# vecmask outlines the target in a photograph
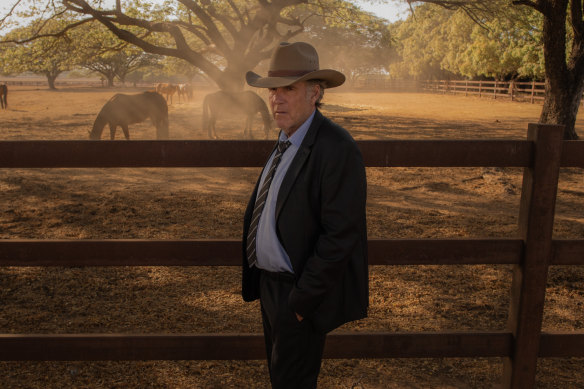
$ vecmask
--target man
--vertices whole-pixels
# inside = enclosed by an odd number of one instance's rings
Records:
[[[306,42],[280,43],[272,55],[267,78],[248,71],[246,78],[249,85],[269,89],[269,104],[275,121],[280,129],[279,141],[268,161],[256,185],[244,216],[242,294],[245,301],[260,300],[270,379],[274,389],[288,388],[293,389],[316,388],[326,334],[346,322],[366,317],[368,304],[368,276],[366,218],[366,175],[361,153],[349,133],[323,116],[318,109],[325,89],[341,85],[345,79],[344,75],[334,70],[320,69],[316,50]]]

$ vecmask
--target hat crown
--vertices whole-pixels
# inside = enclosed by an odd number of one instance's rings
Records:
[[[287,71],[294,71],[307,72],[319,70],[319,60],[318,55],[314,47],[307,43],[303,42],[298,42],[292,43],[282,42],[277,48],[272,56],[269,68],[270,72]]]
[[[265,88],[276,88],[288,86],[300,81],[319,80],[323,88],[331,88],[339,86],[343,84],[345,80],[345,76],[338,71],[330,69],[319,69],[319,58],[315,48],[311,45],[305,42],[293,42],[295,43],[282,42],[276,48],[270,60],[267,77],[262,77],[252,71],[246,72],[246,81],[251,86]]]

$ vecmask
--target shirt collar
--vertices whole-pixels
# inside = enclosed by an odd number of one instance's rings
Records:
[[[297,147],[300,147],[307,132],[311,125],[316,112],[316,108],[305,122],[295,131],[289,139],[284,132],[285,131],[280,131],[279,140],[283,141],[290,140],[291,144]]]

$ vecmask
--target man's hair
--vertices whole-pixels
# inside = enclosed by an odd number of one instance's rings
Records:
[[[326,82],[321,80],[310,80],[306,81],[309,88],[307,93],[311,92],[314,86],[318,85],[320,87],[319,90],[320,92],[315,104],[316,108],[321,108],[323,104],[322,101],[324,95],[324,91],[326,84]]]

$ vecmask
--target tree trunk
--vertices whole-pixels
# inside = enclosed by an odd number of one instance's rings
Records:
[[[50,74],[52,73],[47,73],[46,75],[49,89],[54,90],[56,90],[55,81],[58,75]]]
[[[577,66],[574,66],[574,55],[579,55],[573,51],[570,66],[566,60],[566,30],[567,0],[563,0],[549,6],[544,15],[543,39],[546,81],[546,90],[544,103],[540,118],[540,123],[564,125],[564,139],[569,140],[578,139],[575,129],[575,122],[584,89],[584,78]]]
[[[584,83],[581,77],[576,77],[581,80],[570,81],[546,80],[546,93],[543,108],[540,117],[540,122],[550,124],[560,124],[564,126],[564,140],[576,140],[579,138],[575,129],[575,124],[577,115],[584,90]]]
[[[212,78],[221,90],[228,92],[238,92],[243,90],[246,71],[238,68],[233,68],[228,66],[220,75],[219,77],[212,77]]]
[[[114,86],[114,81],[115,75],[108,75],[110,74],[106,75],[107,83],[107,87],[109,88],[113,88]]]

